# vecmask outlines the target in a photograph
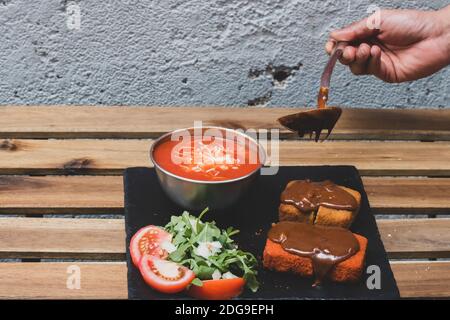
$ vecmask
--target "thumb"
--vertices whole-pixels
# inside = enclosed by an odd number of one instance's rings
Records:
[[[363,40],[371,37],[375,35],[378,31],[377,29],[371,28],[368,25],[368,21],[373,17],[369,17],[353,23],[342,29],[336,30],[331,32],[330,37],[337,41],[346,41],[350,42],[354,41]]]

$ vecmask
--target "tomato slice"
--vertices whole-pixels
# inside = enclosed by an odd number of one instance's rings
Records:
[[[242,278],[232,278],[230,279],[204,280],[203,282],[203,286],[198,286],[192,285],[188,290],[188,294],[193,297],[198,299],[207,300],[224,300],[233,298],[241,294],[246,281]]]
[[[159,257],[164,259],[167,257],[168,253],[161,248],[161,244],[166,241],[170,242],[172,238],[172,235],[161,228],[153,225],[149,225],[138,230],[131,239],[130,244],[130,252],[133,263],[136,267],[139,267],[139,263],[143,255],[150,255]]]
[[[139,268],[144,281],[150,286],[156,290],[165,293],[176,293],[185,289],[192,281],[195,277],[194,272],[185,267],[173,262],[155,257],[155,256],[144,255],[140,261]]]

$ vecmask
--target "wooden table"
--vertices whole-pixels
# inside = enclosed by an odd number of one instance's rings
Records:
[[[127,166],[150,166],[148,152],[152,139],[167,131],[193,125],[194,120],[203,120],[204,125],[216,125],[237,128],[280,128],[283,140],[280,144],[281,165],[305,165],[342,164],[355,165],[361,172],[373,211],[380,216],[378,223],[402,297],[450,297],[450,262],[440,258],[450,258],[450,219],[440,216],[450,214],[450,110],[398,110],[346,109],[330,141],[319,143],[295,140],[293,135],[280,127],[274,120],[294,110],[285,108],[203,108],[32,106],[29,107],[0,107],[0,213],[5,216],[0,217],[0,259],[18,259],[0,263],[0,298],[127,298],[124,229],[123,218],[83,218],[87,215],[108,214],[123,215],[123,190],[121,172]],[[66,289],[69,265],[79,265],[81,272],[81,289]],[[385,214],[400,215],[398,219],[384,219]]]

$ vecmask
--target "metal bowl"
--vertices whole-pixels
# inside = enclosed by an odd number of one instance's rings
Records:
[[[188,130],[190,134],[193,134],[194,128],[179,129],[165,134],[156,140],[153,144],[150,150],[150,158],[154,165],[160,185],[170,199],[183,208],[190,210],[201,210],[207,207],[211,209],[223,209],[232,205],[247,191],[252,183],[260,174],[261,168],[265,162],[266,158],[266,154],[262,146],[254,139],[248,135],[235,130],[219,127],[202,127],[202,135],[205,130],[211,129],[220,130],[225,140],[225,135],[228,131],[237,136],[243,136],[252,144],[256,147],[259,153],[260,166],[252,172],[244,176],[234,179],[218,181],[204,181],[185,178],[174,174],[162,168],[154,159],[153,154],[156,147],[163,142],[169,140],[173,134]]]

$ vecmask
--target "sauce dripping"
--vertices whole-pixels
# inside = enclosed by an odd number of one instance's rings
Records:
[[[316,142],[319,141],[322,132],[325,128],[327,131],[326,136],[322,139],[324,140],[328,138],[335,125],[342,113],[342,109],[338,107],[328,107],[324,108],[318,108],[316,109],[285,116],[278,119],[279,123],[290,130],[297,133],[299,137],[303,137],[308,133],[311,139],[313,134]]]
[[[284,203],[293,205],[303,212],[309,212],[317,210],[319,206],[323,206],[334,209],[341,210],[348,210],[352,211],[357,209],[358,204],[356,200],[352,195],[329,180],[321,182],[312,182],[309,180],[297,180],[290,182],[281,195],[281,201]]]
[[[318,108],[316,109],[289,115],[279,118],[278,120],[280,124],[292,131],[296,132],[302,138],[307,132],[311,137],[314,132],[316,142],[318,141],[323,130],[326,129],[327,133],[323,140],[328,138],[342,113],[342,109],[338,107],[327,107],[328,98],[331,76],[336,62],[342,54],[347,43],[343,42],[339,42],[336,46],[327,63],[322,74],[318,96]]]
[[[268,238],[272,241],[280,244],[285,251],[302,257],[306,257],[312,259],[313,271],[315,278],[314,287],[321,284],[323,280],[333,267],[337,264],[349,258],[359,251],[359,243],[353,234],[345,228],[314,225],[296,222],[284,221],[273,225],[268,234]]]

